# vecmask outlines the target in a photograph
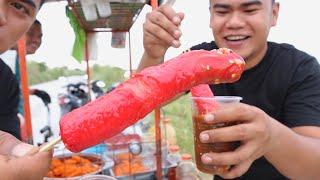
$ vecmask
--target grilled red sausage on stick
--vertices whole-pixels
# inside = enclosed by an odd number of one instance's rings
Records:
[[[60,135],[63,142],[70,151],[77,152],[100,143],[109,138],[119,133],[129,126],[135,123],[156,108],[175,97],[176,95],[191,89],[191,88],[200,84],[232,83],[238,80],[244,70],[244,61],[240,56],[228,49],[223,48],[210,51],[200,50],[187,52],[160,65],[147,68],[136,74],[130,79],[124,82],[111,92],[96,100],[65,115],[60,122]],[[53,145],[48,144],[43,150]]]

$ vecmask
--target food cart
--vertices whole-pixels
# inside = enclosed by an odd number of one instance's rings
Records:
[[[96,146],[94,151],[94,156],[83,153],[78,155],[71,154],[66,149],[59,149],[60,155],[55,157],[61,160],[71,162],[84,162],[89,161],[94,164],[95,168],[88,173],[101,173],[110,174],[120,179],[126,179],[130,177],[134,177],[134,179],[147,179],[154,177],[161,180],[163,175],[170,166],[162,162],[163,147],[161,144],[160,109],[156,109],[154,115],[155,136],[153,140],[146,142],[141,141],[141,137],[134,139],[136,141],[126,141],[127,136],[122,136],[120,135],[114,138],[119,138],[115,141],[109,140],[108,145],[110,154],[104,157],[110,157],[114,163],[129,164],[124,167],[130,169],[123,174],[119,174],[115,168],[111,168],[110,172],[105,172],[103,168],[108,161],[108,160],[101,158],[105,153],[106,151],[105,147]],[[155,0],[147,1],[149,0],[108,0],[102,2],[108,2],[107,12],[102,16],[103,13],[95,17],[86,13],[85,5],[79,1],[75,0],[68,0],[67,8],[77,20],[78,23],[85,32],[85,36],[88,37],[90,33],[101,32],[123,32],[128,33],[129,47],[129,59],[130,73],[132,74],[131,52],[130,29],[134,23],[145,4],[150,3],[154,9],[159,2]],[[24,137],[24,141],[32,143],[32,127],[29,101],[28,80],[25,54],[25,39],[21,38],[18,43],[18,53],[20,61],[21,77],[21,87],[24,101],[25,123],[25,127],[26,137]],[[145,159],[137,156],[132,156],[131,150],[135,148],[135,144],[139,146],[135,149],[143,147],[144,151],[150,155],[152,159],[146,159],[149,163],[155,162],[155,164],[149,164],[150,169],[141,169],[141,164]],[[87,83],[90,87],[91,76],[89,56],[90,56],[89,45],[86,37],[84,50],[85,54],[84,59],[86,63]],[[125,148],[128,152],[122,152]],[[123,148],[116,147],[120,145]],[[56,163],[60,163],[63,161],[55,162]],[[100,157],[96,157],[95,155],[99,155]]]

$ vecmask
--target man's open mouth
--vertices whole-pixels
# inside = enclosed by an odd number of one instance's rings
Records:
[[[247,39],[251,36],[237,35],[233,35],[231,36],[227,36],[224,38],[228,41],[242,41]]]

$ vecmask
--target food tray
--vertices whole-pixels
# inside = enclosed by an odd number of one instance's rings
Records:
[[[93,163],[99,166],[99,169],[96,171],[79,176],[69,177],[65,178],[59,177],[44,177],[44,180],[77,180],[86,175],[89,175],[98,174],[102,172],[104,168],[105,164],[104,162],[99,155],[94,154],[82,153],[72,154],[74,153],[69,153],[67,154],[63,154],[54,156],[54,158],[61,159],[69,158],[74,155],[76,155],[85,158],[89,160]]]
[[[114,177],[119,180],[149,180],[156,179],[156,169],[154,168],[148,171],[140,173],[137,173],[129,175],[120,176],[116,176],[113,171],[113,168],[110,168],[110,175]],[[169,169],[177,166],[168,162],[165,163],[167,164],[163,168],[162,170],[164,175],[166,175],[167,174]]]

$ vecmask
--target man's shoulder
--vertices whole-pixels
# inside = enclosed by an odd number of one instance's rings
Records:
[[[17,51],[15,50],[9,50],[5,52],[0,55],[0,60],[1,58],[3,62],[4,62],[11,68],[12,72],[16,73],[15,72],[17,63]]]
[[[309,61],[316,61],[316,58],[305,52],[296,48],[296,47],[290,44],[284,43],[282,43],[268,42],[269,49],[271,49],[271,55],[277,58],[281,58],[283,60],[288,60],[284,62],[298,63],[297,64],[303,63]]]
[[[16,79],[12,71],[8,65],[1,59],[0,60],[0,80],[1,86],[0,90],[1,94],[4,94],[9,95],[6,93],[13,91],[15,91],[18,86]]]
[[[0,77],[2,80],[7,73],[11,71],[9,66],[0,58]]]
[[[10,67],[0,58],[0,78],[2,81],[5,80],[11,80],[12,77],[14,77],[13,73]],[[3,84],[2,82],[1,84]]]
[[[210,42],[204,42],[193,46],[189,49],[184,52],[186,52],[194,50],[211,50],[216,49],[218,48],[215,43],[214,41]]]

